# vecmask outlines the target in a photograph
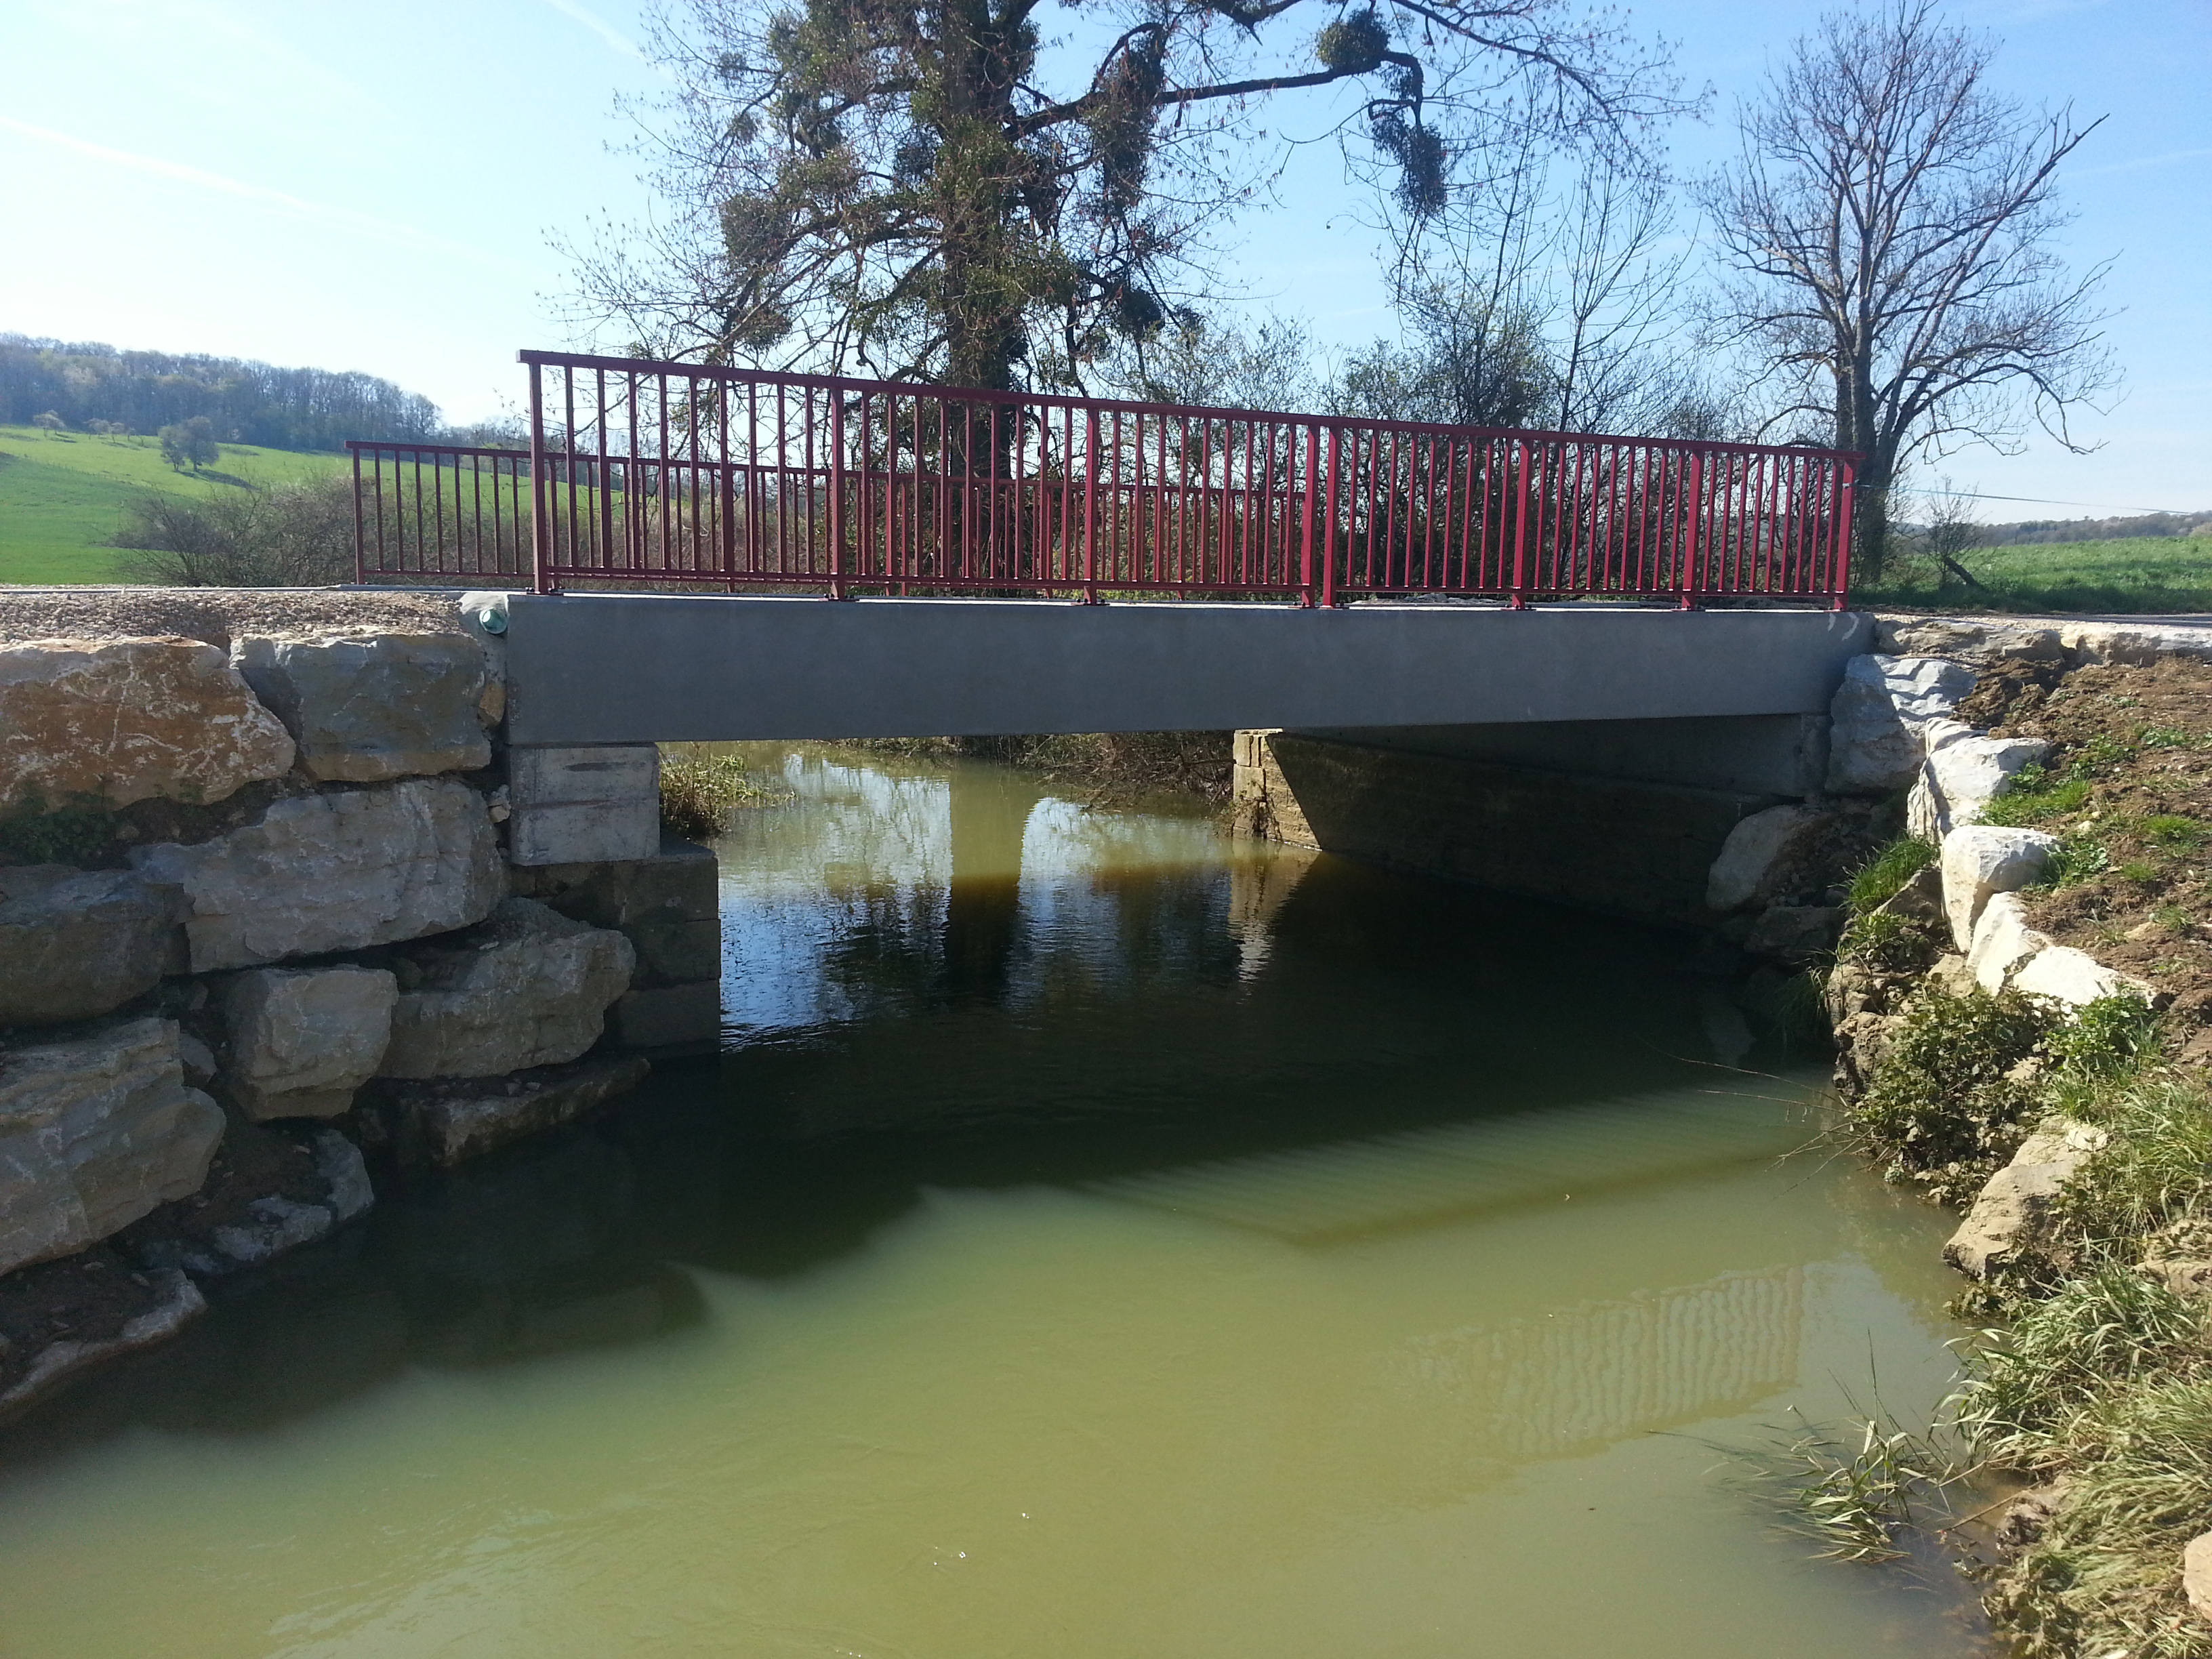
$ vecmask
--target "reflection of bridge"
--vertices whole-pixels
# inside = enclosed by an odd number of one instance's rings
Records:
[[[1686,608],[1715,599],[1813,599],[1840,607],[1846,583],[1852,456],[1810,448],[1480,428],[950,388],[530,351],[530,450],[354,443],[361,580],[523,577],[540,593],[577,585],[899,595],[921,591],[1297,599],[1307,606],[1413,593],[1529,600],[1578,596],[1661,598]]]

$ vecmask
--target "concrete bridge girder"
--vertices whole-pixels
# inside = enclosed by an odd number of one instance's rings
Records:
[[[1872,619],[1850,613],[1791,610],[1676,611],[1592,604],[1508,610],[1467,605],[1370,604],[1334,611],[1249,604],[1066,605],[1034,601],[476,593],[463,609],[504,630],[509,741],[525,746],[732,740],[1261,727],[1332,729],[1791,715],[1824,714],[1848,658],[1870,649]]]

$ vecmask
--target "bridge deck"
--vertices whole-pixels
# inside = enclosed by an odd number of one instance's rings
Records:
[[[1871,648],[1872,619],[1856,613],[1777,609],[1682,611],[1589,605],[1509,610],[1456,605],[1370,604],[1330,611],[1242,604],[1059,605],[1030,600],[762,598],[487,592],[471,595],[464,608],[504,624],[511,740],[525,745],[1184,729],[1382,726],[1804,714],[1825,711],[1847,658]]]

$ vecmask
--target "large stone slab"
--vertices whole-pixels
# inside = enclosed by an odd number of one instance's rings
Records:
[[[124,1322],[112,1335],[79,1340],[65,1339],[51,1342],[35,1354],[27,1367],[0,1395],[0,1420],[11,1417],[52,1395],[67,1379],[115,1359],[168,1340],[206,1310],[207,1302],[193,1282],[181,1272],[169,1271],[147,1274],[155,1305]]]
[[[1832,821],[1830,816],[1808,807],[1787,805],[1770,807],[1743,817],[1732,828],[1708,872],[1705,903],[1711,910],[1726,913],[1769,900],[1777,889],[1778,878],[1817,841]]]
[[[405,954],[412,973],[394,1011],[392,1038],[380,1072],[393,1079],[478,1078],[575,1060],[600,1038],[607,1008],[628,988],[635,963],[635,951],[620,933],[570,921],[535,901],[517,898],[504,902],[486,926],[453,941],[426,945]]]
[[[115,808],[156,796],[197,803],[221,801],[247,783],[283,775],[294,763],[294,743],[275,715],[261,705],[217,647],[182,638],[128,637],[104,640],[58,638],[0,644],[0,813],[35,804],[47,810],[88,802]]]
[[[663,836],[653,857],[626,861],[568,864],[516,870],[513,879],[516,896],[537,899],[564,915],[592,926],[616,929],[630,939],[637,952],[636,987],[672,986],[720,977],[720,967],[719,866],[713,849],[672,836]]]
[[[129,871],[80,872],[62,865],[0,868],[0,1026],[63,1022],[104,1014],[154,987],[172,966],[181,966],[185,903],[181,890]]]
[[[258,823],[198,845],[164,844],[133,851],[131,861],[149,876],[182,887],[190,903],[186,930],[194,971],[243,967],[422,937],[471,925],[488,915],[505,892],[505,877],[484,798],[454,779],[416,779],[390,786],[285,799],[272,805]]]
[[[1907,803],[1907,826],[1912,835],[1939,845],[1954,828],[1978,822],[1990,802],[2004,791],[2021,768],[2047,759],[2051,746],[2041,738],[1992,738],[1956,720],[1939,718],[1922,728],[1926,757]]]
[[[1983,1278],[2041,1239],[2054,1200],[2088,1160],[2108,1142],[2106,1131],[2063,1116],[2046,1120],[2021,1146],[2008,1164],[1992,1176],[1943,1250],[1947,1261],[1972,1277]]]
[[[2124,997],[2155,1006],[2166,1000],[2154,985],[2105,965],[2087,952],[2070,946],[2052,945],[2035,953],[2010,975],[2014,989],[2077,1009],[2106,998]]]
[[[505,1078],[378,1085],[386,1091],[375,1109],[373,1135],[401,1162],[454,1166],[574,1120],[617,1095],[633,1090],[651,1069],[643,1057],[594,1059],[578,1066]]]
[[[193,1194],[202,1182],[225,1125],[222,1111],[210,1097],[184,1084],[174,1023],[149,1018],[73,1040],[0,1052],[0,1272],[83,1249],[165,1203]]]
[[[2024,903],[2014,893],[1999,893],[1988,899],[1978,918],[1965,966],[1977,986],[1993,995],[2002,991],[2033,957],[2052,945],[2050,938],[2029,926]]]
[[[356,1091],[376,1073],[389,1042],[398,990],[395,975],[381,969],[343,965],[305,969],[265,969],[240,973],[226,987],[223,1006],[229,1045],[228,1088],[240,1106],[256,1120],[335,1116],[350,1109]]]
[[[453,633],[381,633],[361,636],[283,637],[250,635],[233,641],[232,660],[261,701],[276,714],[298,745],[299,762],[313,777],[329,781],[372,781],[483,768],[490,759],[490,745],[479,715],[488,678],[485,653],[471,638]]]
[[[1965,664],[1941,658],[1868,654],[1851,659],[1845,665],[1844,680],[1832,700],[1827,789],[1838,793],[1885,793],[1913,782],[1923,758],[1920,728],[1930,720],[1950,716],[1972,688],[1978,675]]]
[[[2040,880],[2048,870],[2060,844],[2056,837],[2038,830],[1975,824],[1956,828],[1942,841],[1940,866],[1944,908],[1954,942],[1960,951],[1969,950],[1982,909],[1995,894],[2018,891]]]
[[[584,747],[514,747],[508,750],[510,860],[519,866],[534,866],[653,859],[661,845],[658,750],[653,744],[614,744]]]

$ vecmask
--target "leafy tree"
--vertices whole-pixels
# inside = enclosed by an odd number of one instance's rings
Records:
[[[1127,0],[1096,12],[1079,0],[682,0],[681,15],[658,14],[651,52],[675,88],[653,112],[663,222],[611,234],[579,262],[578,297],[587,315],[621,322],[641,350],[1000,386],[1076,384],[1120,342],[1149,337],[1214,289],[1218,254],[1206,234],[1259,189],[1284,153],[1257,125],[1258,113],[1300,94],[1344,143],[1348,163],[1382,187],[1401,223],[1422,234],[1483,188],[1485,159],[1504,134],[1534,129],[1548,142],[1632,148],[1640,123],[1679,108],[1660,53],[1558,0]]]
[[[1816,426],[1838,447],[1863,452],[1856,515],[1856,568],[1866,580],[1878,579],[1887,547],[1890,489],[1907,460],[1977,441],[2015,453],[2030,416],[2072,449],[2067,415],[2112,383],[2092,296],[2102,270],[2069,278],[2050,244],[2068,217],[2056,201],[2057,170],[2100,123],[2077,127],[2068,110],[2032,114],[1985,85],[1993,46],[1937,19],[1932,0],[1888,0],[1881,7],[1833,13],[1794,46],[1761,98],[1740,113],[1741,157],[1707,185],[1705,199],[1734,276],[1718,319],[1722,337],[1749,346],[1761,370],[1786,388],[1776,422]]]
[[[211,422],[205,416],[194,416],[185,421],[162,427],[158,433],[162,459],[176,471],[189,464],[195,473],[220,459],[220,447],[215,436]]]
[[[66,428],[68,423],[56,410],[49,410],[34,416],[32,423],[44,430],[51,436]]]

